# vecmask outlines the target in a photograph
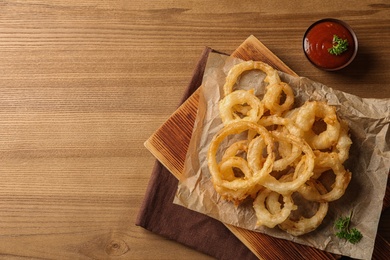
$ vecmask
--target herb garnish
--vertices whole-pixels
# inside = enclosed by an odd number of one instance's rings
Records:
[[[335,221],[335,227],[338,231],[339,230],[335,235],[339,238],[345,239],[351,243],[354,244],[358,243],[362,238],[363,236],[359,230],[355,228],[350,229],[351,220],[352,216],[352,210],[350,214],[350,215],[346,217],[341,217]]]
[[[336,35],[334,35],[333,38],[333,45],[332,47],[328,49],[328,52],[333,55],[339,55],[346,51],[349,45],[347,39],[342,39]]]

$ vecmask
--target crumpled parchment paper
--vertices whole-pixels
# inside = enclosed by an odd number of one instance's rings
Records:
[[[185,163],[184,178],[180,181],[174,203],[207,215],[228,224],[232,225],[310,246],[333,253],[360,259],[371,259],[385,192],[390,165],[390,99],[376,99],[362,98],[333,89],[304,77],[295,77],[279,72],[282,81],[289,83],[295,93],[295,105],[299,106],[307,100],[327,100],[329,104],[337,107],[337,112],[340,118],[348,122],[353,143],[350,150],[350,157],[344,165],[352,172],[352,179],[343,197],[336,201],[330,203],[328,213],[321,225],[314,231],[299,237],[294,237],[276,227],[272,229],[264,227],[255,229],[256,217],[250,200],[237,207],[232,203],[223,200],[215,191],[211,182],[206,159],[207,151],[211,140],[218,130],[222,128],[222,123],[219,116],[218,105],[227,73],[231,67],[242,61],[234,57],[213,53],[209,57],[202,84],[197,116]],[[335,237],[334,221],[341,216],[348,216],[353,209],[352,221],[354,226],[362,232],[363,238],[359,243],[354,245]],[[240,80],[240,86],[259,86],[255,92],[260,98],[264,91],[264,74],[259,71],[252,71],[242,76]]]

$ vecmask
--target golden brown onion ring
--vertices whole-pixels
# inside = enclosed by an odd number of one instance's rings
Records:
[[[341,127],[340,131],[340,135],[336,145],[335,146],[332,150],[332,151],[337,153],[338,154],[338,158],[341,163],[344,163],[349,157],[349,151],[352,144],[352,141],[348,133],[349,132],[349,128],[347,124],[345,122],[341,121],[340,123]]]
[[[224,92],[224,96],[226,96],[233,92],[233,88],[237,81],[240,75],[246,71],[255,70],[259,70],[263,71],[266,75],[264,81],[271,85],[281,82],[278,74],[277,71],[267,64],[259,61],[254,61],[250,60],[252,61],[248,61],[240,63],[232,67],[229,72],[226,78],[226,81],[223,87]]]
[[[327,103],[319,101],[308,101],[302,106],[301,106],[296,114],[295,122],[297,126],[301,128],[305,132],[304,137],[305,139],[313,149],[326,149],[331,147],[335,145],[340,135],[340,123],[337,117],[336,112],[336,108],[327,104]],[[326,130],[318,134],[315,133],[312,129],[313,125],[317,118],[321,118],[326,124]]]
[[[231,157],[237,156],[240,152],[245,153],[247,152],[248,148],[248,140],[239,140],[228,147],[225,151],[222,157],[222,161],[223,161],[230,158]]]
[[[280,203],[278,201],[280,194],[276,192],[272,191],[268,189],[262,189],[257,196],[253,203],[253,207],[257,218],[256,227],[265,226],[272,228],[286,220],[290,214],[292,210],[296,208],[291,197],[291,194],[286,194],[282,195],[284,204],[282,210]],[[270,212],[266,207],[265,203],[266,199],[271,196],[278,198],[276,200],[279,204],[278,211]]]
[[[301,216],[299,220],[293,220],[289,217],[283,222],[278,225],[281,229],[294,236],[300,236],[304,234],[308,233],[316,229],[322,222],[326,215],[328,211],[328,206],[329,206],[327,202],[320,202],[316,213],[312,217],[308,218]],[[280,204],[277,198],[269,197],[266,202],[267,206],[272,213],[277,214],[280,209]],[[313,186],[317,191],[318,193],[322,194],[326,192],[325,187],[319,183],[313,182]],[[310,179],[308,182],[312,182]]]
[[[262,183],[262,185],[271,190],[277,192],[281,194],[287,194],[297,190],[302,185],[313,175],[314,163],[314,154],[312,150],[306,142],[299,138],[290,134],[285,134],[279,133],[275,131],[271,134],[278,139],[286,142],[290,142],[301,150],[303,154],[301,157],[299,162],[295,168],[295,176],[294,180],[285,182],[277,180],[276,178],[269,174]],[[255,155],[257,153],[252,154],[251,149],[251,145],[248,148],[248,164],[255,172],[259,170],[256,166],[251,164],[250,157]]]
[[[221,176],[223,180],[232,181],[237,178],[236,177],[233,170],[233,168],[235,168],[240,169],[242,173],[244,176],[239,178],[249,179],[248,178],[252,177],[252,171],[249,167],[247,161],[243,158],[235,156],[226,159],[222,161],[219,165],[219,169],[221,173]]]
[[[281,139],[274,135],[273,136],[276,142],[278,142],[278,153],[281,158],[275,159],[273,170],[276,171],[281,171],[285,169],[290,165],[301,155],[302,151],[299,147],[294,145],[289,138]],[[265,127],[276,126],[278,127],[276,131],[279,131],[281,135],[292,134],[298,136],[301,134],[300,129],[296,127],[292,120],[278,116],[274,115],[270,116],[264,117],[259,120],[259,124],[265,126]],[[270,132],[274,133],[275,131]]]
[[[254,193],[254,189],[258,189],[261,181],[272,169],[274,159],[273,146],[273,141],[271,135],[264,127],[248,121],[241,121],[227,125],[223,128],[213,137],[208,150],[207,158],[208,166],[213,184],[217,191],[223,197],[229,200],[232,200],[236,202],[244,199],[249,195]],[[237,135],[247,130],[254,130],[259,136],[255,138],[262,138],[266,144],[267,156],[261,169],[252,173],[252,177],[248,178],[236,178],[233,180],[226,180],[220,170],[219,164],[217,160],[217,153],[222,142],[230,135]]]
[[[246,121],[257,122],[263,114],[264,110],[263,105],[258,98],[251,93],[251,91],[241,90],[237,90],[224,97],[219,103],[219,108],[220,116],[224,124],[226,124],[243,120]],[[250,107],[249,111],[243,115],[243,118],[237,116],[237,112],[242,112],[235,110],[237,105],[243,105],[247,103]]]
[[[327,202],[336,200],[340,198],[345,192],[346,188],[347,188],[352,176],[350,172],[344,168],[343,164],[339,160],[337,154],[333,153],[328,153],[328,159],[321,162],[321,166],[331,169],[335,175],[335,180],[331,190],[326,192],[325,194],[320,194],[311,186],[307,184],[302,185],[298,190],[302,195],[305,199],[312,201]]]
[[[294,103],[294,94],[292,89],[287,83],[283,82],[279,82],[279,83],[267,86],[265,94],[263,98],[263,101],[265,108],[269,110],[271,115],[272,114],[280,115],[284,112],[290,109]],[[284,93],[286,97],[283,103],[281,104],[280,105],[282,94]]]

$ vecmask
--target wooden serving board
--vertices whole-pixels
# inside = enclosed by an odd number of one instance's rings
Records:
[[[186,155],[190,141],[197,112],[199,97],[199,88],[182,104],[160,128],[146,141],[144,145],[177,179],[181,180],[184,169],[184,164]],[[259,259],[314,259],[338,259],[340,256],[289,241],[272,237],[267,235],[225,224],[229,230],[253,252]],[[254,36],[249,36],[231,55],[244,60],[256,60],[265,62],[277,69],[291,75],[297,76],[297,74],[293,71],[276,56]],[[381,252],[388,252],[389,245],[387,241],[378,236],[375,247],[374,254],[382,254]],[[389,194],[387,192],[385,202],[388,201]]]

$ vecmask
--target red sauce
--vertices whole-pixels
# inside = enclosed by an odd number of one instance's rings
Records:
[[[306,33],[304,39],[304,50],[306,55],[311,62],[315,65],[322,68],[330,70],[339,68],[344,66],[352,59],[355,54],[355,38],[347,28],[336,20],[329,19],[321,21],[313,25]],[[348,50],[339,55],[333,55],[329,53],[328,49],[333,46],[333,36],[336,35],[342,39],[347,39],[348,43]]]

